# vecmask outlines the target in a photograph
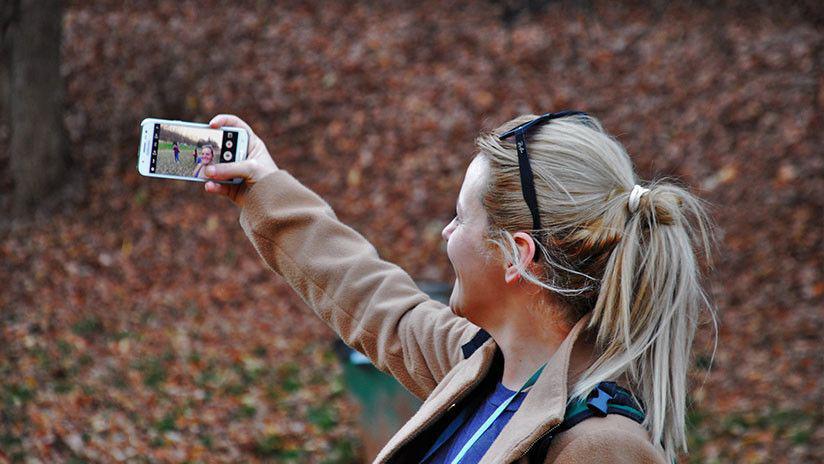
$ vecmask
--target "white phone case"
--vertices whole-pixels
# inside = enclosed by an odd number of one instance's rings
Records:
[[[205,182],[210,180],[198,177],[154,172],[151,166],[154,136],[154,128],[155,124],[206,129],[211,129],[209,124],[153,118],[146,118],[141,123],[141,139],[138,149],[138,156],[137,167],[140,174],[148,177],[152,177],[181,180],[200,182]],[[246,159],[248,146],[248,133],[242,128],[225,126],[215,130],[227,130],[237,132],[238,136],[234,150],[234,161],[240,161]],[[241,183],[243,179],[234,179],[230,181],[214,181],[219,183],[234,184]],[[221,145],[216,156],[221,158],[223,149]]]

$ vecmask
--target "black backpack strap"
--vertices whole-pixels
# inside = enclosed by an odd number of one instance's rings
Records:
[[[462,345],[461,348],[465,359],[468,358],[490,338],[492,337],[488,332],[481,328],[473,337],[470,341]]]
[[[629,418],[639,423],[643,423],[645,417],[642,404],[628,391],[613,382],[601,382],[583,399],[570,403],[567,407],[563,422],[552,429],[535,443],[526,457],[529,463],[543,464],[552,441],[554,437],[591,417],[603,417],[609,414],[618,414]]]

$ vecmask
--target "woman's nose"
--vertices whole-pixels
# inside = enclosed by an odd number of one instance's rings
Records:
[[[442,231],[442,236],[445,241],[448,241],[451,234],[454,229],[453,225],[454,223],[454,219],[448,223],[444,228]]]

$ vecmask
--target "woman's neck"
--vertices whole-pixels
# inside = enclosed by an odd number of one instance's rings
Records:
[[[502,331],[490,332],[501,350],[504,360],[504,367],[501,381],[504,387],[514,391],[520,389],[529,378],[543,365],[551,358],[563,340],[548,339],[540,340],[533,337],[525,337],[525,334],[507,328]]]
[[[503,386],[511,390],[517,390],[544,364],[549,360],[569,333],[570,328],[565,324],[550,321],[546,314],[561,314],[560,310],[548,307],[548,311],[530,309],[530,302],[522,302],[506,308],[499,308],[499,314],[507,315],[496,323],[482,324],[483,328],[490,334],[500,348],[504,358],[502,381]]]

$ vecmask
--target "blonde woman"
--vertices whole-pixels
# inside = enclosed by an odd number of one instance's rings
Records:
[[[205,171],[204,167],[211,165],[215,161],[214,156],[214,150],[211,144],[207,143],[202,146],[201,151],[201,156],[195,159],[197,160],[192,173],[192,177],[199,178],[206,178]]]
[[[686,374],[698,312],[705,304],[695,249],[707,249],[707,220],[698,200],[682,188],[666,183],[642,184],[635,175],[628,154],[593,118],[580,111],[519,117],[477,138],[478,151],[469,165],[456,204],[456,216],[442,231],[456,279],[448,308],[426,297],[401,268],[382,260],[366,239],[339,221],[327,203],[275,164],[263,143],[242,120],[230,115],[215,116],[211,126],[242,126],[250,133],[250,155],[248,161],[206,167],[211,179],[245,178],[245,183],[236,187],[207,182],[205,191],[228,196],[241,207],[240,223],[264,261],[299,293],[309,306],[347,342],[425,401],[413,418],[393,437],[377,457],[376,462],[481,463],[526,462],[595,463],[669,462],[686,447],[685,424]]]

